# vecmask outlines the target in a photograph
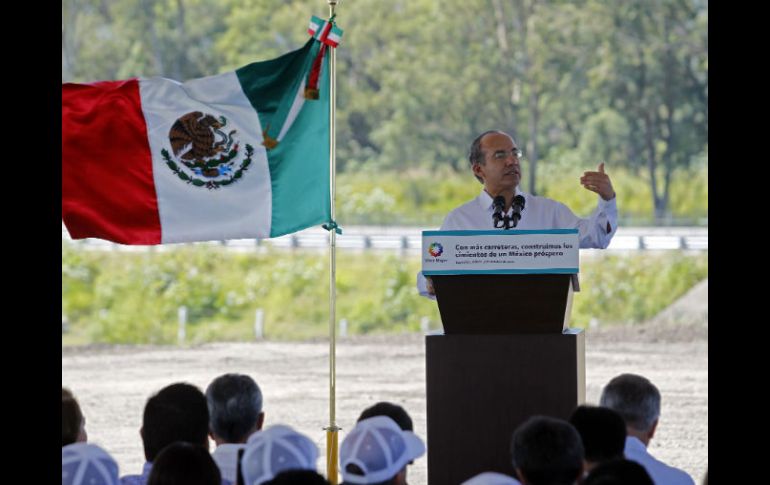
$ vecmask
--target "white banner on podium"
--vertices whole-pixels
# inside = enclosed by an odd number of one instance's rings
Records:
[[[578,273],[579,263],[578,229],[554,229],[552,230],[496,230],[474,231],[422,231],[422,267],[424,275],[477,274],[517,274],[550,273],[569,274]]]

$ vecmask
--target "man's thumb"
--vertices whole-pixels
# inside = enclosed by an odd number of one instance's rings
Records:
[[[601,162],[599,165],[598,170],[600,173],[604,173],[604,162]]]

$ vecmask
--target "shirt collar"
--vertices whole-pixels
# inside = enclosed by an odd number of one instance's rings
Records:
[[[491,195],[482,187],[481,193],[477,199],[484,210],[490,212],[494,211],[493,199]],[[521,195],[526,198],[526,194],[517,185],[514,196]],[[512,212],[511,211],[510,207],[508,212]]]

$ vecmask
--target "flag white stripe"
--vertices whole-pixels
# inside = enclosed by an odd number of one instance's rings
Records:
[[[234,72],[194,80],[183,83],[162,78],[140,79],[140,92],[153,162],[153,170],[162,234],[162,243],[182,242],[200,240],[252,238],[255,234],[261,238],[269,237],[271,228],[272,195],[270,175],[265,148],[262,144],[262,129],[258,115],[245,95]],[[251,164],[234,183],[214,189],[196,186],[185,182],[169,167],[161,154],[162,149],[167,150],[180,169],[190,176],[203,181],[227,179],[227,175],[212,179],[194,173],[175,159],[169,139],[169,130],[177,119],[191,111],[200,111],[218,118],[223,115],[228,122],[221,130],[226,134],[235,129],[233,146],[238,143],[238,154],[233,161],[233,172],[243,165],[247,144],[254,148]]]

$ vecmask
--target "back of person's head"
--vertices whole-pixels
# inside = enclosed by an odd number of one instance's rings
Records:
[[[144,448],[145,457],[148,462],[153,462],[158,453],[169,444],[179,441],[187,442],[203,446],[208,450],[208,410],[205,396],[198,387],[185,383],[174,383],[162,389],[148,400],[144,410],[142,430],[141,432]]]
[[[241,459],[241,469],[245,485],[261,485],[276,477],[279,473],[291,470],[306,470],[315,471],[318,454],[318,448],[311,439],[288,426],[277,424],[269,427],[262,431],[253,434],[249,437],[246,448]]]
[[[185,442],[175,442],[163,448],[156,456],[146,485],[221,485],[221,475],[218,467],[206,448],[199,445]]]
[[[119,481],[118,463],[104,450],[96,445],[88,443],[74,443],[62,447],[62,485],[89,485],[93,484],[106,485],[118,485]]]
[[[651,429],[658,419],[660,412],[661,396],[659,390],[649,380],[642,376],[633,374],[622,374],[612,379],[604,388],[600,398],[600,405],[612,409],[620,414],[627,426],[641,432],[645,432]]]
[[[653,480],[643,466],[633,461],[622,459],[618,459],[605,462],[600,464],[591,471],[584,481],[582,485],[654,485]]]
[[[513,434],[511,449],[513,466],[526,482],[532,485],[551,485],[572,484],[578,479],[583,469],[584,450],[579,434],[573,426],[564,420],[543,416],[533,416],[518,427]]]
[[[87,434],[85,430],[85,418],[77,401],[71,392],[62,386],[62,446],[78,442],[87,442]]]
[[[365,409],[358,418],[357,422],[376,416],[387,416],[397,423],[402,430],[409,431],[414,431],[413,422],[410,416],[402,406],[389,402],[381,401]]]
[[[423,441],[411,431],[401,429],[393,419],[387,416],[374,416],[359,421],[343,440],[340,449],[340,464],[345,484],[390,484],[399,474],[404,475],[406,466],[413,460],[423,455],[426,449]]]
[[[239,374],[225,374],[213,380],[206,389],[206,397],[208,405],[210,429],[215,438],[227,443],[244,443],[251,434],[261,428],[263,419],[262,408],[263,400],[261,390],[255,381],[250,376]]]
[[[612,409],[586,405],[580,405],[575,410],[568,421],[573,425],[580,435],[584,450],[586,462],[596,463],[624,457],[624,451],[626,435],[626,426],[621,416]]]
[[[329,485],[329,481],[325,479],[322,475],[315,471],[309,470],[289,470],[277,474],[273,479],[266,482],[262,485]]]

